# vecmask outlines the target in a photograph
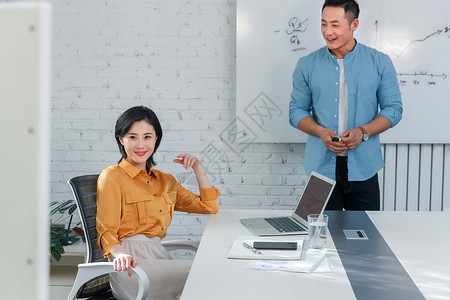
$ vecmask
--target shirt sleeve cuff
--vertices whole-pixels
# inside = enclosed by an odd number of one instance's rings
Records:
[[[99,245],[103,252],[104,252],[104,258],[109,257],[113,255],[110,252],[112,247],[117,244],[120,244],[120,241],[116,238],[112,236],[105,236],[105,235],[98,240],[101,241],[101,245]]]
[[[202,201],[206,201],[215,200],[219,197],[220,193],[220,191],[213,186],[210,188],[200,188],[200,196]]]
[[[294,116],[291,116],[290,121],[291,126],[293,126],[293,127],[298,129],[298,125],[302,119],[310,115],[304,114],[298,114]]]

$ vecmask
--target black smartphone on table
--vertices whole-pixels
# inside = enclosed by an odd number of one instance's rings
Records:
[[[254,249],[267,250],[297,250],[297,242],[271,242],[255,241],[253,245]]]

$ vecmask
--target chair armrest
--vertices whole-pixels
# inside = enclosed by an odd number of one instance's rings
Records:
[[[83,284],[92,279],[101,275],[108,274],[114,272],[113,262],[101,262],[99,263],[86,263],[78,265],[78,272],[72,289],[67,299],[71,300],[75,299],[77,293]],[[146,299],[149,292],[149,280],[147,275],[141,267],[137,266],[136,268],[132,268],[132,273],[137,276],[139,287],[138,293],[136,299],[138,300],[142,300]]]
[[[199,242],[195,241],[187,240],[173,240],[171,241],[163,241],[161,242],[164,247],[165,247],[167,251],[170,251],[182,249],[191,250],[196,252],[197,251],[199,246]]]

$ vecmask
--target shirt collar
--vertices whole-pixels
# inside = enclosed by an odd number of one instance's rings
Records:
[[[355,38],[355,40],[356,44],[352,51],[348,53],[347,52],[346,58],[347,56],[351,57],[355,55],[359,52],[359,44]]]
[[[146,173],[146,172],[138,168],[129,162],[125,159],[122,159],[120,163],[119,164],[120,167],[132,178],[136,177],[139,173],[143,172]],[[149,168],[149,172],[148,175],[149,175],[153,174],[153,170],[150,166]]]
[[[355,38],[355,40],[356,44],[352,51],[346,54],[345,58],[354,56],[355,54],[359,52],[359,48],[360,48],[359,44]],[[337,57],[331,53],[327,46],[325,46],[326,51],[330,57],[331,57],[337,61]]]

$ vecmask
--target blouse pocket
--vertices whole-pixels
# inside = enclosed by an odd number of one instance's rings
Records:
[[[165,201],[165,203],[167,207],[168,211],[171,217],[173,215],[174,207],[175,207],[176,197],[176,193],[165,193],[162,195]]]
[[[146,207],[150,205],[150,202],[153,200],[150,194],[135,194],[131,197],[127,197],[125,198],[125,202],[130,208],[134,205],[134,211],[133,215],[137,215],[138,217],[138,224],[141,225],[146,224],[147,219],[146,214]]]

